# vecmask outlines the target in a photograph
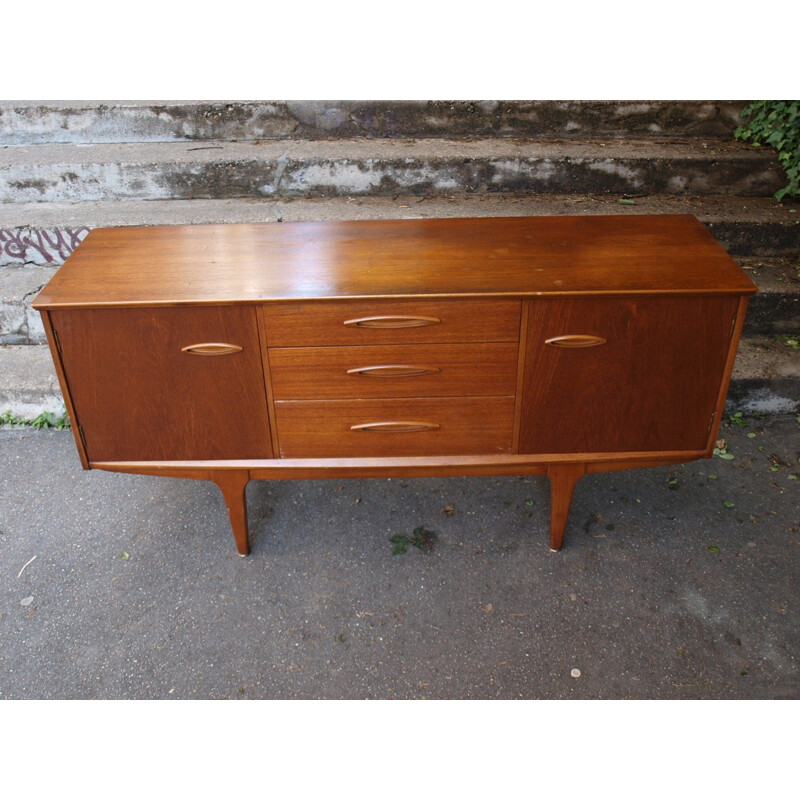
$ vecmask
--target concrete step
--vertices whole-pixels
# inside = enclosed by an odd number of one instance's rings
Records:
[[[0,101],[0,142],[11,145],[66,143],[142,142],[172,141],[343,138],[481,137],[492,136],[543,138],[639,136],[689,136],[731,139],[733,131],[740,123],[739,112],[746,104],[739,101],[449,101],[394,102],[380,101],[256,101],[242,102],[140,101],[72,102]]]
[[[412,140],[376,139],[349,140],[175,143],[10,146],[0,149],[0,203],[73,202],[134,199],[151,200],[165,199],[366,196],[524,193],[613,193],[769,197],[786,182],[773,152],[719,139],[712,144],[688,140],[625,139],[556,141],[514,138],[472,139],[428,139]]]
[[[726,405],[726,414],[736,412],[770,414],[800,411],[800,351],[794,350],[785,342],[770,337],[744,337],[741,342]],[[31,420],[44,412],[62,415],[64,407],[48,347],[44,345],[0,345],[0,415],[8,411],[16,416]]]
[[[52,413],[58,416],[64,413],[65,408],[49,349],[46,345],[0,345],[0,415],[9,412],[13,415],[22,419],[32,420],[43,413]]]
[[[741,411],[746,414],[774,414],[800,411],[800,350],[795,350],[790,344],[775,337],[742,337],[737,355],[726,403],[726,413]]]
[[[45,335],[39,312],[31,308],[30,303],[56,271],[56,267],[30,267],[6,266],[0,268],[0,344],[33,344],[45,342]]]
[[[769,198],[657,195],[627,199],[620,195],[509,194],[311,198],[142,201],[0,204],[0,265],[52,266],[61,264],[91,228],[120,226],[395,218],[544,215],[633,214],[695,214],[734,256],[796,258],[800,253],[800,203],[778,203]]]
[[[757,286],[759,292],[750,298],[744,330],[744,334],[767,336],[800,334],[800,258],[739,258],[738,262]]]

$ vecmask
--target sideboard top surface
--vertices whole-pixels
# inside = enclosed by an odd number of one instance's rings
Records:
[[[691,215],[594,216],[463,218],[124,227],[93,229],[36,299],[35,308],[238,303],[283,300],[401,297],[582,295],[586,294],[752,294],[757,288],[700,222]]]

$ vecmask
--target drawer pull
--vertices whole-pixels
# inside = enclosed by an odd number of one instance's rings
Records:
[[[360,375],[368,377],[389,378],[418,376],[432,374],[436,374],[440,372],[440,368],[417,365],[396,364],[392,365],[382,365],[357,368],[347,370],[347,375]]]
[[[589,335],[566,335],[551,338],[545,341],[545,344],[562,348],[581,348],[597,346],[606,344],[607,340],[600,337]]]
[[[437,423],[420,422],[414,421],[389,421],[385,422],[366,423],[350,426],[352,431],[378,432],[385,433],[400,433],[417,432],[431,430],[438,430],[441,426]]]
[[[231,354],[242,351],[242,347],[237,345],[225,343],[199,343],[191,345],[182,348],[182,352],[195,355],[206,356],[215,356]]]
[[[417,316],[393,316],[377,316],[353,319],[344,321],[343,325],[351,327],[386,329],[392,329],[409,328],[426,326],[441,323],[440,319],[435,317]]]

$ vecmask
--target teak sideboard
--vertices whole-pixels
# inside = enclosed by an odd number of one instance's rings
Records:
[[[712,455],[749,296],[757,289],[701,223],[689,215],[472,218],[137,227],[94,229],[33,303],[41,313],[83,468],[211,480],[222,490],[239,554],[249,553],[245,488],[250,479],[460,475],[546,474],[551,484],[550,549],[561,548],[574,486],[585,473],[685,462]]]

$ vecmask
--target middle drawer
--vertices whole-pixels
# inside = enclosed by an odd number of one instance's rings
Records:
[[[273,394],[276,400],[299,399],[362,399],[373,398],[514,395],[516,388],[517,356],[518,345],[514,342],[468,344],[269,348],[269,360]]]

